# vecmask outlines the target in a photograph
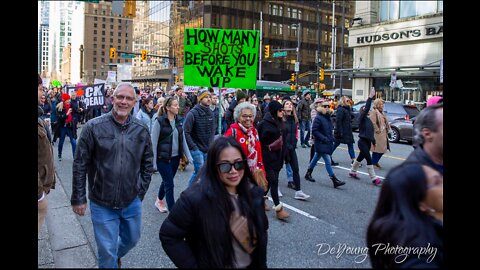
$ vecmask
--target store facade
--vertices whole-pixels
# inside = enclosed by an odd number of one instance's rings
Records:
[[[353,26],[350,28],[349,47],[354,48],[354,60],[353,69],[348,73],[353,82],[353,101],[366,100],[370,88],[374,86],[377,91],[377,96],[389,101],[412,104],[422,107],[429,96],[443,94],[442,81],[441,77],[443,61],[443,1],[361,1],[357,3]]]

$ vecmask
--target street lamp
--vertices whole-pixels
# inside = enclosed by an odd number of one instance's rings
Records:
[[[291,24],[291,26],[297,27],[297,41],[296,56],[295,73],[296,71],[295,86],[296,84],[295,91],[295,95],[299,94],[298,93],[298,78],[300,66],[299,57],[300,49],[300,45],[301,23],[297,23],[299,24]]]
[[[84,51],[84,49],[83,44],[81,44],[79,49],[80,53],[80,81],[83,81],[84,74],[83,67]]]
[[[169,40],[173,45],[172,53],[173,57],[172,73],[170,79],[170,85],[173,85],[174,80],[174,76],[175,76],[177,72],[176,63],[176,58],[175,51],[176,45],[172,37],[168,35],[161,33],[156,33],[158,34],[166,37],[170,39]]]

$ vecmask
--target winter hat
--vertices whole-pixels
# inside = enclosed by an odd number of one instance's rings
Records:
[[[198,100],[200,101],[208,95],[210,95],[210,93],[207,88],[203,88],[199,90],[198,95]]]
[[[70,95],[65,93],[63,93],[62,96],[62,100],[65,101],[70,99]]]
[[[236,93],[236,100],[237,102],[242,99],[246,99],[247,96],[246,95],[241,89],[238,89]]]
[[[283,107],[278,101],[274,100],[272,101],[268,104],[268,106],[269,112],[273,115],[279,110],[283,108]]]
[[[431,106],[435,104],[443,102],[443,97],[441,96],[431,96],[427,101],[426,107]]]
[[[303,92],[303,96],[307,96],[305,95],[310,94],[310,90],[306,89],[308,90],[304,90]]]
[[[263,99],[266,100],[266,99],[270,100],[271,99],[269,95],[267,94],[266,94]]]
[[[324,101],[324,99],[322,98],[316,98],[315,100],[315,104],[319,103],[323,103]]]

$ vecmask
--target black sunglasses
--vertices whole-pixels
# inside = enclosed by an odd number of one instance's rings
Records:
[[[234,170],[243,170],[245,167],[245,162],[244,160],[240,160],[233,163],[227,163],[229,162],[221,163],[217,164],[218,168],[221,173],[227,173],[231,171],[232,167],[236,169]]]

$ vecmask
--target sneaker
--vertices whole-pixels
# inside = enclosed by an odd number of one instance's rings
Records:
[[[155,204],[156,208],[162,213],[166,213],[168,211],[165,205],[165,204],[164,200],[159,200],[157,197]]]
[[[308,147],[304,144],[301,144],[302,149],[303,148],[304,148]]]
[[[355,179],[359,180],[361,178],[359,177],[358,177],[357,173],[349,172],[349,176]]]
[[[283,194],[281,192],[279,188],[278,189],[278,195],[279,197],[283,197]]]
[[[62,161],[62,157],[60,155],[58,158],[58,161]]]
[[[373,180],[372,179],[372,184],[376,186],[380,186],[382,184],[382,180],[377,177]]]
[[[295,194],[294,198],[300,200],[305,200],[309,198],[311,196],[306,194],[301,190],[298,191],[296,191]]]
[[[294,183],[295,182],[289,181],[287,185],[287,187],[292,189],[295,190],[296,190],[296,187]]]

